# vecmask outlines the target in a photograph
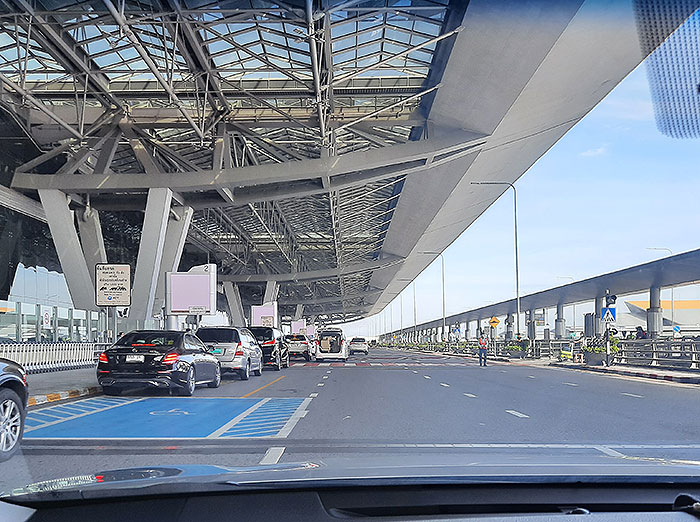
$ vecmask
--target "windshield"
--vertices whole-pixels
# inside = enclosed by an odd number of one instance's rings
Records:
[[[200,328],[197,332],[197,337],[202,341],[206,343],[237,343],[241,340],[237,331],[232,329],[214,328]]]
[[[250,330],[258,341],[270,340],[274,338],[274,332],[272,328],[256,327],[251,327]]]
[[[115,485],[104,477],[138,476],[142,486],[171,478],[196,484],[211,466],[249,470],[302,464],[307,478],[376,473],[398,482],[403,472],[456,483],[483,465],[507,482],[528,476],[528,466],[570,466],[561,475],[577,483],[581,464],[623,483],[633,474],[675,469],[700,479],[700,15],[700,0],[526,0],[307,0],[145,1],[11,0],[0,2],[0,495],[36,482],[57,490],[72,483],[86,500]],[[348,504],[339,516],[371,515],[361,504]],[[239,476],[217,481],[222,488],[245,483]],[[281,469],[275,487],[289,486]],[[390,508],[378,515],[402,515]]]
[[[117,347],[152,347],[159,348],[163,347],[167,348],[178,344],[182,334],[178,332],[164,332],[132,332],[127,334],[122,337],[115,343]]]

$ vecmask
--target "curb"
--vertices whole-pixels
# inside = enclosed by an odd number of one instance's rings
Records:
[[[634,371],[632,370],[628,370],[604,368],[599,368],[582,365],[568,365],[557,363],[550,363],[550,366],[573,369],[592,372],[612,374],[629,376],[674,382],[688,384],[700,384],[700,376],[696,377],[684,376],[677,376]]]
[[[100,394],[102,391],[101,387],[88,387],[86,388],[74,389],[66,391],[51,393],[43,395],[34,395],[29,398],[28,403],[28,407],[57,402],[80,397]]]

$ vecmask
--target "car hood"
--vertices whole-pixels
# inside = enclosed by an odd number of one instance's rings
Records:
[[[109,470],[33,483],[0,494],[18,501],[32,501],[97,498],[120,496],[225,491],[233,489],[278,489],[282,488],[438,484],[473,484],[506,483],[518,484],[557,483],[700,484],[700,461],[653,458],[627,458],[579,456],[573,453],[565,456],[555,455],[530,457],[519,455],[493,455],[458,457],[447,455],[427,455],[419,457],[394,456],[383,458],[339,458],[279,464],[238,467],[203,465],[162,466]]]

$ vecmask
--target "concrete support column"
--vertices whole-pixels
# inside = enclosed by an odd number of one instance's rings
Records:
[[[536,310],[532,309],[528,311],[528,337],[530,340],[534,340],[536,336],[536,327],[534,318],[535,316],[535,311]]]
[[[70,342],[74,341],[74,334],[75,330],[74,325],[74,309],[69,307],[68,311],[68,315],[69,327],[68,332],[69,340]]]
[[[95,303],[95,291],[92,279],[75,226],[74,216],[69,207],[69,201],[66,195],[61,191],[49,189],[40,189],[38,192],[47,220],[56,251],[63,271],[73,304],[76,308],[88,310],[97,310]]]
[[[270,304],[277,300],[279,289],[279,284],[275,281],[269,281],[266,283],[266,287],[263,300],[263,304]]]
[[[663,328],[663,319],[662,315],[663,311],[661,307],[661,291],[660,287],[650,287],[650,305],[647,311],[647,331],[650,338],[657,338],[662,334]]]
[[[35,306],[35,338],[36,342],[41,342],[42,334],[42,325],[43,325],[41,309],[41,305],[37,304]]]
[[[594,319],[595,335],[602,335],[605,330],[602,320],[601,311],[604,306],[605,300],[605,296],[600,296],[595,298],[595,314]]]
[[[294,321],[299,320],[301,319],[303,315],[304,305],[299,303],[296,307],[294,317]]]
[[[193,213],[192,207],[178,207],[173,210],[168,220],[157,282],[153,308],[153,312],[159,312],[165,305],[165,281],[167,272],[174,272],[178,270],[181,258]]]
[[[467,320],[465,322],[465,327],[464,334],[465,340],[469,340],[470,336],[470,322],[471,321]]]
[[[514,314],[511,313],[506,316],[505,323],[506,327],[505,338],[507,340],[512,340],[514,337],[514,323],[515,321]]]
[[[228,304],[229,312],[229,319],[232,326],[246,326],[247,324],[245,318],[240,292],[238,286],[229,281],[225,281],[223,284],[224,293]]]
[[[96,210],[88,208],[77,211],[78,220],[77,218],[81,245],[93,286],[94,286],[95,269],[95,265],[99,263],[106,263],[107,259],[99,214]]]
[[[132,297],[132,304],[129,310],[129,320],[144,320],[152,317],[166,234],[172,198],[172,191],[166,187],[149,189],[133,284]]]
[[[556,309],[557,316],[555,322],[555,339],[563,339],[566,334],[566,323],[564,315],[564,307],[562,303],[558,303]]]

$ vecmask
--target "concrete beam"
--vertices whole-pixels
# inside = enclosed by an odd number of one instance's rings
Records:
[[[173,194],[169,188],[157,188],[149,190],[137,260],[132,293],[132,305],[129,311],[129,320],[144,320],[152,318],[153,309],[163,253],[170,209]]]
[[[40,190],[39,195],[49,226],[50,230],[73,303],[74,308],[89,310],[99,310],[95,304],[95,291],[93,282],[75,226],[73,213],[69,208],[67,196],[62,192],[55,190]]]
[[[406,143],[383,148],[351,153],[341,156],[275,164],[189,172],[116,175],[96,173],[90,176],[61,176],[16,172],[12,184],[13,188],[30,189],[48,188],[79,193],[141,191],[154,188],[168,188],[181,192],[204,191],[226,186],[236,194],[236,189],[249,186],[289,184],[295,182],[316,181],[322,190],[333,190],[365,183],[369,181],[418,172],[448,164],[457,159],[479,151],[485,140],[485,135],[461,130],[445,129],[440,138]],[[328,186],[324,189],[322,181],[324,177],[328,178]]]

